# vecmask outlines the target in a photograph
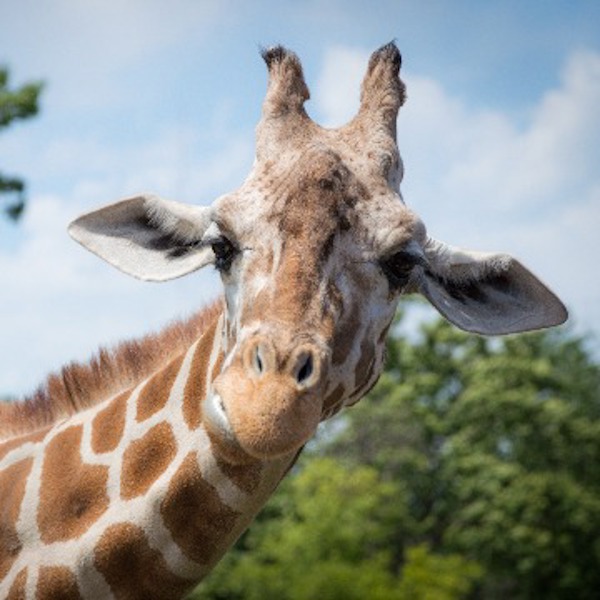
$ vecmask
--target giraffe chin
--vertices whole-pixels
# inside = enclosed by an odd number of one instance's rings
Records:
[[[214,394],[205,409],[205,416],[210,423],[209,427],[214,435],[218,431],[221,437],[222,443],[230,449],[236,448],[252,459],[269,460],[296,453],[314,434],[320,421],[322,409],[322,401],[318,394],[306,391],[302,392],[287,378],[275,376],[265,377],[259,380],[238,377],[236,372],[226,372],[218,377],[214,384]]]

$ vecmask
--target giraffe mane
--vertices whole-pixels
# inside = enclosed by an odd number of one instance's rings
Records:
[[[149,334],[137,339],[122,342],[111,348],[101,347],[87,363],[72,362],[57,372],[49,375],[44,383],[32,394],[14,402],[0,402],[0,442],[21,434],[33,432],[47,427],[62,419],[82,411],[138,384],[154,372],[187,349],[217,317],[221,310],[222,301],[215,301],[186,319],[174,321],[158,332]]]

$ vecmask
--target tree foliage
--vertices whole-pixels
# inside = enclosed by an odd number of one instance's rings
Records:
[[[235,553],[227,558],[194,597],[199,599],[290,600],[365,600],[418,600],[433,597],[443,600],[458,600],[480,576],[480,569],[475,563],[458,556],[432,555],[425,545],[411,548],[402,575],[394,567],[395,537],[408,521],[402,487],[394,481],[383,481],[376,470],[368,466],[346,467],[331,458],[313,457],[285,482],[257,526],[253,526]],[[430,578],[435,572],[435,582]]]
[[[4,129],[17,120],[27,119],[37,115],[39,108],[39,96],[43,87],[40,82],[28,83],[14,89],[9,89],[9,70],[5,67],[0,67],[0,130]],[[6,215],[13,220],[18,220],[25,208],[25,182],[19,177],[6,175],[0,172],[0,195],[8,195],[9,199],[3,209]]]
[[[560,331],[492,339],[463,334],[440,320],[423,325],[417,337],[390,336],[387,369],[373,392],[343,416],[343,427],[337,426],[305,455],[256,523],[194,597],[204,599],[378,599],[438,598],[525,599],[595,598],[600,585],[600,369],[586,349],[585,341]]]

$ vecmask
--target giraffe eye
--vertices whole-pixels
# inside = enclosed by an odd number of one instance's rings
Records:
[[[388,279],[391,288],[396,291],[403,289],[409,282],[414,268],[419,261],[418,257],[413,254],[406,251],[400,251],[392,255],[384,258],[380,260],[380,264],[381,268]]]
[[[234,244],[230,240],[223,236],[211,242],[211,247],[215,256],[215,268],[220,272],[225,273],[229,270],[234,259],[238,252],[238,250]]]

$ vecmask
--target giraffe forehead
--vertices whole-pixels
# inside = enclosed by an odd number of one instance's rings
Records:
[[[236,195],[225,199],[217,209],[217,214],[228,224],[227,229],[247,238],[250,246],[265,240],[281,239],[285,243],[296,241],[306,246],[306,250],[320,251],[323,246],[329,247],[335,234],[353,230],[355,240],[373,242],[379,237],[389,237],[388,229],[412,231],[413,215],[402,202],[398,193],[392,189],[384,176],[385,168],[368,170],[365,165],[370,159],[347,152],[343,154],[319,145],[283,157],[278,161],[265,161],[256,165],[248,179]],[[382,160],[385,164],[388,153],[384,153]]]

